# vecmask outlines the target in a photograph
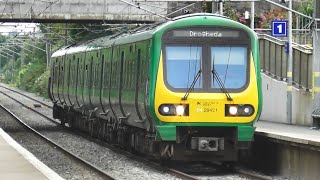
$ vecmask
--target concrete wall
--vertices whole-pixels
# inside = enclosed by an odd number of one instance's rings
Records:
[[[3,21],[43,21],[72,20],[76,21],[81,20],[95,20],[118,21],[150,21],[163,20],[163,18],[151,14],[145,11],[129,5],[118,0],[63,0],[41,1],[9,0],[9,1],[0,1],[0,12],[1,14],[0,19]],[[151,2],[145,3],[141,2],[140,6],[145,8],[158,14],[167,14],[167,2]],[[134,3],[131,0],[127,2]],[[54,2],[56,3],[49,3]]]
[[[260,120],[275,122],[282,123],[288,123],[287,118],[287,82],[277,80],[261,72],[262,81],[263,101],[263,108]],[[312,126],[312,121],[311,114],[313,110],[312,105],[312,93],[306,91],[302,89],[298,89],[294,87],[292,89],[292,124],[308,126]]]
[[[307,180],[318,180],[320,176],[320,170],[319,172],[320,162],[320,156],[319,147],[310,145],[304,146],[300,144],[291,143],[262,136],[255,134],[255,140],[252,147],[252,151],[249,158],[242,160],[252,168],[274,176],[280,176],[279,179]]]

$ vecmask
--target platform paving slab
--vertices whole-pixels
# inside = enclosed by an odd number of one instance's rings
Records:
[[[320,146],[320,130],[316,130],[309,128],[311,127],[303,126],[293,125],[277,123],[264,121],[259,121],[255,123],[256,130],[256,134],[268,137],[277,139],[296,143],[301,144],[309,145]]]
[[[40,180],[51,179],[58,180],[63,179],[57,174],[36,158],[35,156],[25,149],[15,141],[6,133],[0,128],[0,180],[18,180],[25,179]]]

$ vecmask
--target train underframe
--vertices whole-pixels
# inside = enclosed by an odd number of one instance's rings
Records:
[[[101,118],[94,115],[93,111],[81,111],[81,109],[73,109],[67,106],[62,107],[54,103],[53,114],[53,118],[60,120],[62,125],[66,125],[66,122],[70,128],[88,133],[93,137],[107,142],[111,144],[116,144],[120,147],[129,151],[147,155],[153,158],[164,160],[199,161],[207,161],[214,162],[218,161],[225,162],[234,162],[238,160],[239,150],[248,150],[251,142],[237,142],[237,127],[177,127],[176,132],[176,141],[157,141],[156,134],[155,132],[149,132],[144,129],[129,126],[114,118],[109,117],[107,118],[100,114]]]

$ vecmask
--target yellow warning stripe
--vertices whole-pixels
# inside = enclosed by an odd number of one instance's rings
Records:
[[[287,91],[292,91],[292,86],[287,86]]]
[[[314,93],[316,92],[320,92],[320,87],[315,87],[315,78],[319,78],[320,76],[320,72],[313,72],[312,75],[312,99],[314,99]]]
[[[287,77],[292,77],[292,72],[287,71],[289,72],[287,72]]]

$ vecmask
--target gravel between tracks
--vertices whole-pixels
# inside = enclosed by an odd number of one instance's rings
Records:
[[[126,156],[113,151],[105,147],[84,138],[80,136],[76,135],[69,131],[65,131],[60,127],[38,115],[36,115],[12,100],[4,96],[0,96],[0,103],[4,105],[17,115],[19,117],[27,121],[29,125],[30,125],[47,137],[54,140],[58,144],[84,159],[107,172],[108,174],[117,179],[166,179],[170,180],[178,178],[166,172],[160,171],[135,160],[130,159]],[[218,175],[196,176],[200,179],[212,179],[221,180],[228,179],[237,180],[248,179],[237,175],[227,174],[216,174]],[[32,107],[35,102],[23,96],[15,94],[14,97],[19,96],[19,101]],[[31,93],[26,93],[20,90],[14,89],[43,102],[50,105],[47,99],[40,98]],[[52,110],[42,106],[42,107],[36,109],[38,110],[41,108],[41,112],[52,118]],[[63,177],[69,177],[71,176],[65,176],[72,173],[65,170],[61,171],[51,168]],[[0,87],[0,90],[5,92],[13,97],[13,93]],[[49,154],[45,151],[42,151],[42,155]],[[41,161],[42,159],[35,154]],[[0,83],[3,86],[9,86]],[[66,174],[66,175],[61,175],[60,173]]]

